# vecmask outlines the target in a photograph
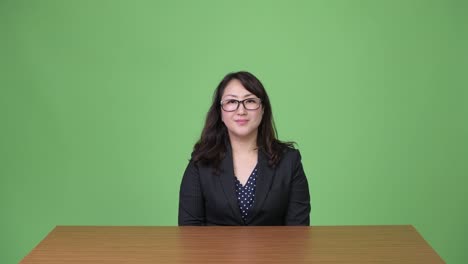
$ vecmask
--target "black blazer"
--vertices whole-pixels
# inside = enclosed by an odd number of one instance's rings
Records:
[[[245,223],[242,219],[235,190],[235,179],[233,167],[232,154],[229,146],[225,157],[221,164],[221,175],[215,175],[212,167],[197,165],[190,161],[184,173],[180,188],[178,225],[261,225],[267,226],[282,225],[309,225],[310,201],[308,183],[302,166],[300,152],[295,149],[288,149],[284,154],[275,169],[269,168],[267,157],[262,151],[258,151],[258,170],[254,203],[250,210]]]

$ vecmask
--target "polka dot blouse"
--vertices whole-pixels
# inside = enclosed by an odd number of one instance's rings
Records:
[[[235,178],[236,182],[236,191],[237,199],[241,214],[243,220],[245,221],[247,218],[249,211],[253,204],[255,199],[255,193],[257,174],[257,167],[255,167],[248,179],[244,187],[237,178]]]

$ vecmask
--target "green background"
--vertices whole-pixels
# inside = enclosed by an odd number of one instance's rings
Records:
[[[214,88],[227,72],[249,70],[263,82],[271,98],[280,139],[297,141],[309,181],[312,201],[311,225],[412,224],[447,263],[468,263],[467,199],[468,153],[468,80],[468,1],[389,1],[136,1],[0,1],[0,159],[0,263],[17,263],[57,225],[176,225],[179,184],[193,146],[199,136]]]

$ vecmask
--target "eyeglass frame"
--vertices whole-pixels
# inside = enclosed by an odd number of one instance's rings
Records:
[[[223,110],[227,112],[234,112],[238,110],[241,102],[244,108],[244,109],[254,111],[254,110],[258,110],[261,106],[262,104],[262,100],[259,98],[247,98],[243,100],[230,99],[222,100],[220,101],[220,105],[222,109]],[[236,101],[237,103],[237,105],[236,109],[229,111],[224,109],[223,105],[224,104],[222,103],[226,101]],[[259,105],[258,107],[254,109],[250,109],[246,108],[245,103],[245,101],[250,100],[251,100],[254,99],[259,100]]]

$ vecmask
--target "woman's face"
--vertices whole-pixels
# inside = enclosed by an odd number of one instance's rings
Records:
[[[244,138],[248,138],[252,136],[256,137],[258,133],[258,128],[262,120],[263,110],[261,103],[259,108],[255,110],[247,110],[242,103],[239,103],[237,110],[231,112],[223,110],[223,106],[221,109],[222,114],[221,117],[228,130],[230,137]],[[230,107],[226,104],[235,104],[235,100],[241,101],[247,99],[254,99],[245,101],[244,104],[249,108],[255,108],[257,100],[259,101],[258,97],[253,94],[246,89],[239,80],[233,78],[227,85],[224,90],[221,100],[225,103],[224,108],[226,109]]]

